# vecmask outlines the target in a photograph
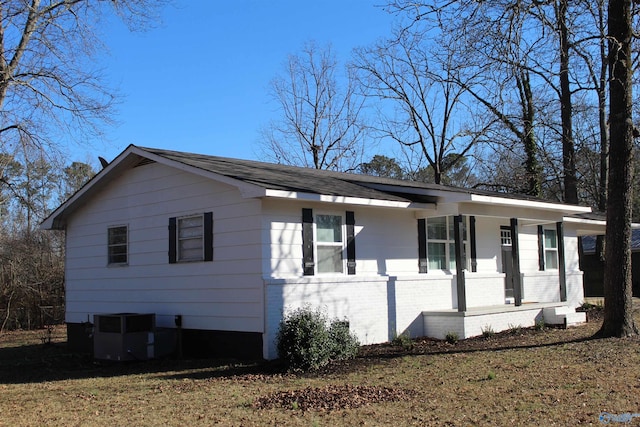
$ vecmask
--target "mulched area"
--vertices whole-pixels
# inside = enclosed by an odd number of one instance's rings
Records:
[[[356,359],[334,363],[315,371],[299,374],[304,377],[335,377],[361,369],[366,369],[372,361],[379,362],[390,359],[409,355],[455,353],[459,353],[516,348],[524,348],[588,340],[596,334],[601,324],[602,316],[602,307],[595,306],[587,309],[588,323],[575,328],[561,329],[552,327],[538,328],[515,328],[511,330],[484,336],[466,339],[453,343],[425,337],[396,343],[391,342],[362,346]],[[415,391],[386,387],[378,387],[351,385],[329,385],[321,388],[310,387],[273,393],[256,399],[252,406],[257,409],[268,409],[279,408],[291,410],[313,410],[328,411],[354,408],[386,401],[396,401],[409,398]]]

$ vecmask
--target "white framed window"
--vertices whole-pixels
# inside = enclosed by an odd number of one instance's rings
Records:
[[[315,238],[316,268],[318,274],[333,273],[344,273],[344,259],[345,243],[343,226],[344,222],[342,215],[328,214],[317,214],[315,217]]]
[[[500,230],[500,234],[501,246],[512,246],[512,243],[511,230],[506,228],[501,228]]]
[[[544,251],[545,269],[558,269],[558,243],[557,234],[556,230],[548,229],[544,229]]]
[[[128,227],[124,224],[119,226],[109,227],[107,232],[108,236],[108,265],[128,265]]]
[[[191,262],[202,261],[213,261],[213,216],[212,212],[204,212],[206,213],[177,217],[169,218],[169,263]]]
[[[177,219],[177,261],[202,261],[204,258],[204,215],[196,215]]]
[[[454,227],[454,216],[428,218],[426,222],[428,270],[445,270],[456,271]],[[463,237],[462,260],[463,268],[467,269],[467,216],[462,216],[463,230]]]

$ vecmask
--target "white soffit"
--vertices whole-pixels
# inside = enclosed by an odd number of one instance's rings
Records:
[[[285,199],[291,199],[329,203],[347,204],[352,205],[371,206],[389,208],[412,209],[435,209],[435,204],[396,201],[378,199],[371,199],[354,197],[331,195],[326,195],[300,192],[266,189],[265,194],[266,197]]]

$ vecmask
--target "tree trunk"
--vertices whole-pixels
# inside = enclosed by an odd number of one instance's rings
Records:
[[[525,164],[527,176],[527,185],[526,194],[537,197],[542,196],[541,179],[541,168],[538,161],[538,150],[535,138],[534,122],[535,116],[535,104],[528,71],[521,69],[519,72],[519,76],[516,80],[521,93],[521,103],[523,112],[522,116],[523,122],[523,143],[526,155],[526,159]]]
[[[632,81],[631,40],[632,36],[631,17],[631,0],[610,0],[608,12],[609,60],[609,73],[611,77],[609,86],[610,100],[610,139],[606,242],[606,254],[604,278],[604,291],[605,297],[604,320],[600,333],[605,336],[614,336],[621,337],[634,335],[638,332],[633,320],[632,313],[631,250],[632,185],[633,181],[633,164]]]
[[[571,92],[569,76],[569,50],[568,29],[566,24],[568,0],[560,0],[557,6],[557,18],[560,34],[560,94],[562,134],[564,185],[564,201],[567,203],[578,204],[577,179],[575,160],[575,152],[572,129],[572,107]]]

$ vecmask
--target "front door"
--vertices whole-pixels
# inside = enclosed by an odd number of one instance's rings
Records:
[[[500,233],[501,241],[501,250],[502,272],[505,273],[505,298],[514,298],[513,268],[512,244],[511,237],[511,231],[509,227],[501,227]]]

